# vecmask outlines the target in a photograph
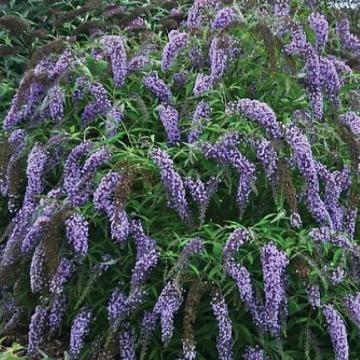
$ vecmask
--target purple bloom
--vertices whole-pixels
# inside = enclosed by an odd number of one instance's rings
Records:
[[[137,17],[131,21],[130,22],[125,28],[126,31],[131,31],[138,30],[144,28],[145,28],[145,23],[144,19],[140,17]]]
[[[214,38],[211,43],[209,52],[210,64],[210,75],[211,83],[213,84],[219,80],[223,75],[226,69],[228,56],[224,48],[221,46],[220,41],[218,38]]]
[[[111,236],[113,240],[117,243],[121,245],[125,242],[129,234],[130,229],[130,225],[127,214],[123,209],[119,208],[115,208],[110,218],[110,224]]]
[[[295,26],[291,31],[291,35],[292,39],[291,43],[287,45],[285,45],[284,50],[286,54],[292,55],[303,54],[305,50],[307,42],[306,34],[305,33],[303,29],[299,26]]]
[[[316,165],[313,159],[310,145],[307,139],[296,126],[291,126],[286,131],[286,139],[290,146],[293,152],[293,160],[300,172],[303,176],[307,184],[307,205],[314,218],[321,224],[331,224],[331,219],[323,201],[321,199],[319,193],[319,184]]]
[[[263,164],[267,178],[272,183],[277,182],[277,178],[278,158],[277,154],[271,142],[263,138],[263,139],[254,142],[254,146],[256,150],[256,155],[258,160],[260,160]]]
[[[154,307],[154,313],[160,317],[162,332],[162,340],[165,345],[169,343],[173,334],[174,326],[174,318],[175,314],[179,309],[183,301],[183,290],[174,282],[170,281],[165,286],[160,294]]]
[[[327,94],[334,105],[339,106],[339,101],[338,95],[341,85],[337,70],[335,64],[330,60],[326,58],[320,58],[320,79],[322,87]]]
[[[165,46],[163,50],[162,55],[161,69],[164,71],[168,70],[176,58],[185,47],[187,44],[189,36],[186,32],[180,32],[176,30],[172,30],[169,34],[169,42]]]
[[[160,102],[167,103],[171,102],[172,95],[170,90],[163,80],[159,78],[158,73],[154,72],[153,72],[143,77],[143,83],[147,89],[148,88],[160,101]]]
[[[340,59],[335,56],[327,56],[327,59],[331,61],[334,65],[338,74],[338,77],[340,81],[340,85],[343,86],[346,82],[348,79],[349,75],[353,74],[352,73],[352,70],[344,61]]]
[[[208,103],[204,101],[200,101],[197,105],[192,117],[192,120],[191,129],[188,135],[188,142],[191,143],[195,142],[199,137],[200,136],[204,126],[204,122],[210,121],[209,120],[209,118],[211,113],[211,109],[209,104]]]
[[[85,338],[89,331],[89,327],[91,319],[91,311],[86,308],[82,308],[76,316],[74,320],[71,328],[70,343],[70,353],[71,357],[75,359],[80,357],[81,352],[84,346]]]
[[[148,57],[144,55],[140,54],[135,56],[129,61],[128,66],[128,72],[140,70],[142,69],[150,63],[150,61]]]
[[[82,256],[86,255],[88,248],[89,225],[86,219],[80,214],[74,213],[65,221],[67,238],[76,253]]]
[[[329,25],[324,15],[321,14],[317,12],[314,12],[309,15],[308,20],[310,26],[315,33],[316,37],[316,45],[318,50],[323,50],[328,40]]]
[[[306,288],[306,289],[308,297],[308,300],[310,304],[313,309],[319,308],[321,306],[321,302],[320,289],[318,285],[311,285]]]
[[[124,38],[121,36],[116,36],[108,35],[103,38],[103,42],[105,53],[108,57],[110,57],[114,79],[116,86],[120,87],[123,86],[127,72],[127,59],[124,41]]]
[[[215,290],[212,294],[211,303],[214,315],[217,321],[218,325],[217,347],[218,353],[218,358],[221,360],[233,360],[233,351],[232,324],[231,320],[229,316],[228,309],[227,305],[223,296],[219,290]]]
[[[161,177],[162,181],[166,188],[168,193],[169,199],[168,206],[176,210],[179,216],[184,222],[189,223],[191,222],[191,215],[188,203],[187,203],[184,184],[179,174],[175,171],[173,163],[168,154],[164,151],[160,149],[155,149],[152,153],[152,157],[154,161],[160,169]]]
[[[211,77],[210,76],[205,74],[199,73],[197,76],[194,86],[193,91],[194,96],[200,96],[204,94],[206,92],[211,89],[212,85]]]
[[[217,190],[219,181],[216,177],[211,177],[205,185],[198,177],[196,180],[190,179],[192,178],[187,178],[185,182],[186,185],[189,190],[192,197],[197,204],[199,208],[200,214],[200,222],[202,225],[205,219],[205,214],[209,203],[211,198]]]
[[[169,145],[173,145],[179,142],[181,137],[180,136],[180,131],[178,126],[179,120],[179,115],[175,107],[174,107],[170,105],[166,106],[160,105],[159,110],[160,119],[165,129],[167,136],[167,140]]]
[[[119,324],[119,321],[123,319],[126,315],[128,312],[128,307],[126,295],[124,294],[120,288],[116,288],[112,293],[107,309],[109,322],[111,327],[115,329]]]
[[[51,116],[54,121],[58,122],[62,120],[64,115],[64,95],[59,86],[56,85],[49,90],[48,95],[48,105],[50,113]]]
[[[323,305],[323,314],[325,318],[327,325],[328,330],[331,340],[335,354],[336,360],[347,360],[349,357],[349,350],[347,338],[347,333],[345,324],[338,312],[334,309],[332,305]]]
[[[63,75],[67,71],[74,66],[80,62],[75,58],[75,57],[73,52],[69,49],[67,49],[60,55],[58,59],[53,66],[50,71],[50,75],[53,80]]]
[[[335,286],[336,285],[340,283],[344,280],[345,274],[345,273],[344,269],[340,267],[337,267],[331,272],[330,277],[330,283]]]
[[[288,0],[275,0],[274,8],[274,12],[275,16],[287,16],[289,15],[290,7],[290,1]]]
[[[257,346],[255,348],[251,347],[247,347],[243,357],[244,360],[265,360],[264,351]]]
[[[43,175],[48,158],[48,156],[44,149],[38,145],[35,145],[31,151],[28,157],[26,175],[27,173],[28,184],[26,190],[25,198],[24,202],[31,201],[35,195],[38,195],[42,193],[44,189],[44,184]]]
[[[114,210],[114,206],[115,201],[114,194],[121,181],[121,177],[118,173],[114,172],[109,172],[102,178],[100,183],[94,194],[93,199],[94,204],[96,209],[105,212],[110,217]]]
[[[345,49],[355,53],[358,56],[360,56],[360,39],[356,36],[350,33],[350,27],[348,19],[344,18],[343,18],[337,22],[336,27],[336,32],[340,39],[342,47]]]
[[[218,11],[211,25],[212,29],[216,30],[217,29],[224,29],[235,22],[237,19],[238,21],[238,15],[235,9],[230,7],[228,7],[222,9]]]
[[[45,259],[45,255],[44,250],[42,245],[40,244],[36,248],[32,258],[30,269],[30,282],[31,290],[33,293],[37,293],[41,291],[44,287],[46,282],[45,277],[45,265],[44,263]]]
[[[74,271],[74,267],[73,263],[69,260],[65,258],[61,258],[57,269],[51,281],[50,286],[50,292],[53,294],[59,294],[63,292],[64,285],[68,280],[70,278]]]
[[[323,95],[320,87],[309,87],[308,91],[309,99],[312,109],[314,115],[316,119],[322,119],[323,115]]]
[[[135,333],[133,328],[129,328],[129,329],[124,330],[119,333],[120,360],[134,360],[136,359],[135,346]]]
[[[173,80],[176,85],[180,87],[184,86],[187,80],[188,74],[184,72],[177,72],[172,75]]]
[[[281,135],[281,126],[277,119],[275,114],[273,110],[265,103],[255,100],[246,99],[242,99],[237,101],[229,103],[226,110],[228,114],[233,115],[243,113],[247,117],[263,126],[268,133],[275,139],[279,138]]]
[[[55,331],[59,329],[63,321],[67,307],[68,302],[67,301],[66,295],[64,293],[60,293],[55,295],[51,304],[49,316],[49,324],[51,331]]]
[[[339,116],[339,120],[341,123],[346,125],[356,137],[360,137],[360,116],[358,116],[356,112],[350,111],[348,112]]]
[[[95,120],[97,116],[102,115],[106,115],[112,107],[111,103],[108,97],[106,90],[102,84],[98,82],[96,82],[89,85],[89,93],[93,96],[95,100],[87,104],[81,116],[82,122],[84,126],[88,126],[91,122]]]
[[[360,292],[358,292],[353,295],[349,294],[344,299],[344,304],[349,315],[358,328],[360,328]]]
[[[75,86],[75,90],[74,90],[72,99],[74,102],[78,102],[84,98],[85,94],[85,89],[87,89],[89,85],[89,79],[85,76],[80,76],[76,79]]]
[[[110,138],[116,135],[118,130],[118,127],[123,118],[123,115],[121,111],[116,107],[112,107],[112,109],[106,114],[107,118],[105,124],[105,128],[107,136],[108,137]]]
[[[40,345],[44,339],[48,318],[48,312],[43,306],[38,305],[35,310],[32,316],[29,328],[28,341],[28,354],[33,355],[37,354],[37,350]]]
[[[261,257],[263,272],[264,286],[265,298],[264,319],[267,329],[276,334],[280,334],[280,321],[279,321],[281,306],[286,296],[285,292],[284,277],[284,273],[286,266],[290,263],[285,253],[277,249],[274,244],[267,244],[262,248]]]

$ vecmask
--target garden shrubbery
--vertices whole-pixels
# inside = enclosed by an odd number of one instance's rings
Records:
[[[360,358],[359,332],[360,328],[360,255],[357,220],[359,202],[360,130],[360,91],[359,87],[360,43],[356,27],[349,19],[355,14],[322,2],[276,0],[267,2],[214,0],[137,2],[73,1],[46,1],[30,0],[0,3],[1,105],[2,129],[0,135],[0,332],[4,348],[14,345],[19,355],[27,358],[136,359],[356,359]]]

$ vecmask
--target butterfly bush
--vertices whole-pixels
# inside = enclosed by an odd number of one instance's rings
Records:
[[[348,19],[344,18],[343,18],[336,23],[336,29],[337,35],[338,35],[341,42],[342,47],[345,49],[355,53],[356,55],[360,55],[360,40],[357,36],[353,35],[350,31],[350,25]]]
[[[66,227],[66,231],[68,240],[71,245],[76,253],[80,255],[84,255],[87,253],[88,249],[89,225],[87,221],[81,214],[75,213],[68,218],[65,223]]]
[[[316,37],[316,44],[317,48],[319,51],[323,50],[328,41],[329,25],[324,15],[321,14],[317,12],[314,12],[309,15],[308,20],[310,26],[315,33]]]
[[[179,121],[179,115],[175,107],[169,105],[165,107],[165,106],[160,105],[159,112],[160,119],[165,129],[167,136],[168,143],[169,145],[173,145],[179,142],[181,137],[180,132],[178,125]]]
[[[121,331],[119,335],[120,359],[125,360],[134,360],[136,359],[135,346],[135,336],[134,331],[132,328]]]
[[[258,347],[252,348],[254,347],[247,347],[247,348],[244,354],[244,360],[266,360],[264,353],[264,351],[257,346]]]
[[[236,10],[234,8],[228,7],[229,8],[224,8],[218,11],[211,25],[212,29],[223,29],[227,27],[231,24],[235,22],[238,18]]]
[[[192,120],[191,127],[190,131],[188,135],[188,142],[191,143],[195,142],[199,137],[200,136],[206,122],[208,121],[211,114],[211,109],[210,105],[206,102],[202,100],[198,103],[194,112],[192,116]]]
[[[170,67],[176,58],[186,46],[188,41],[189,35],[185,32],[180,32],[176,30],[172,30],[169,34],[169,42],[165,46],[162,53],[162,60],[161,67],[163,71],[167,71]]]
[[[150,90],[159,100],[160,102],[165,103],[170,103],[172,98],[172,94],[171,91],[166,84],[159,76],[157,72],[153,72],[149,74],[145,76],[144,75],[143,82],[144,86]]]
[[[70,355],[75,359],[79,357],[84,345],[85,338],[89,332],[89,328],[92,316],[91,311],[86,308],[82,308],[79,312],[75,317],[72,324],[71,328],[70,341]]]
[[[48,312],[45,308],[39,305],[35,309],[35,311],[31,317],[31,321],[30,323],[28,337],[29,337],[28,344],[28,348],[27,350],[29,355],[35,355],[39,347],[44,340],[47,324],[48,316]]]

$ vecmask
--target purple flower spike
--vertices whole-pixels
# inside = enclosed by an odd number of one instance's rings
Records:
[[[163,71],[168,70],[176,58],[185,47],[187,44],[189,36],[186,32],[180,32],[176,30],[172,30],[169,34],[169,42],[165,46],[163,50],[161,67]]]
[[[82,256],[86,255],[88,248],[88,231],[89,225],[87,221],[81,214],[75,213],[68,218],[65,223],[66,227],[66,232],[68,240],[71,245],[76,253]]]
[[[74,267],[73,263],[69,260],[63,257],[60,261],[57,269],[50,284],[50,292],[53,294],[59,294],[63,292],[63,289],[65,284],[74,272]]]
[[[217,321],[218,325],[217,347],[218,353],[218,358],[221,360],[233,360],[233,348],[232,327],[232,323],[228,311],[228,307],[223,296],[219,290],[215,290],[212,295],[211,303],[214,315]]]
[[[152,154],[152,157],[154,161],[160,169],[161,177],[163,183],[167,190],[169,198],[169,207],[170,207],[176,210],[180,218],[186,223],[191,223],[191,215],[188,203],[186,199],[185,189],[184,184],[179,174],[174,170],[173,162],[170,158],[168,154],[164,151],[160,149],[155,149]]]
[[[247,347],[243,357],[244,360],[266,360],[264,353],[264,351],[257,346],[255,348],[251,347]]]
[[[38,305],[35,310],[34,314],[32,315],[30,324],[29,328],[28,341],[28,354],[33,355],[37,354],[37,350],[40,345],[43,342],[46,330],[48,318],[48,311],[42,306]]]
[[[348,50],[355,53],[358,56],[360,56],[360,39],[356,36],[350,33],[350,27],[348,19],[344,18],[341,19],[341,20],[337,22],[336,27],[336,31],[341,41],[341,45],[342,45],[344,49]]]
[[[190,131],[188,135],[188,142],[191,143],[195,142],[199,137],[204,127],[204,123],[205,123],[210,120],[209,119],[211,113],[211,109],[209,104],[208,103],[204,101],[200,101],[197,105],[192,117],[192,122]]]
[[[238,20],[238,15],[235,9],[230,7],[226,7],[228,8],[224,8],[217,12],[217,13],[214,20],[211,25],[212,29],[216,30],[220,29],[224,29]]]
[[[39,245],[38,245],[34,252],[31,263],[30,270],[30,280],[31,290],[34,294],[39,292],[44,288],[45,284],[45,263],[44,265],[45,255],[44,250],[41,244]]]
[[[174,318],[175,314],[179,309],[183,301],[183,293],[182,289],[178,287],[178,285],[170,281],[163,289],[154,307],[154,313],[158,315],[161,321],[162,335],[162,340],[165,345],[167,345],[171,339],[173,334],[174,328]]]
[[[64,113],[64,95],[61,90],[59,86],[54,86],[49,90],[48,95],[48,104],[51,116],[54,121],[59,122],[63,119]]]
[[[356,112],[351,111],[344,114],[342,114],[339,116],[339,120],[341,123],[346,125],[356,137],[360,137],[360,116],[358,116]]]
[[[352,295],[347,295],[344,299],[344,301],[343,301],[347,311],[355,325],[360,329],[360,292],[359,292]]]
[[[281,137],[281,126],[277,119],[275,114],[273,110],[265,103],[255,100],[245,99],[241,99],[241,100],[229,103],[226,110],[228,114],[233,115],[238,115],[242,113],[247,117],[263,126],[266,131],[275,139]]]
[[[179,120],[179,115],[175,107],[174,107],[170,105],[166,106],[160,105],[159,110],[160,119],[165,129],[167,136],[168,143],[169,145],[173,145],[179,142],[180,140],[180,131],[178,126]]]
[[[123,86],[127,73],[128,69],[127,64],[127,59],[124,41],[124,38],[120,36],[114,36],[110,35],[103,38],[103,43],[106,56],[110,58],[111,62],[114,79],[116,86],[120,87]]]
[[[324,305],[322,310],[326,321],[328,330],[333,347],[335,354],[336,360],[349,360],[349,348],[347,338],[347,332],[345,324],[338,312],[334,309],[332,305]]]
[[[171,101],[172,95],[170,90],[163,80],[159,78],[158,74],[155,72],[153,72],[143,77],[143,82],[146,88],[147,88],[158,98],[160,102],[166,103],[170,103]]]
[[[91,316],[91,311],[86,308],[82,308],[76,316],[74,320],[71,328],[70,341],[70,354],[73,359],[78,359],[84,346],[85,338],[89,332],[89,328],[92,315]]]
[[[310,26],[315,33],[316,35],[316,45],[318,50],[323,50],[328,40],[329,25],[324,15],[321,14],[317,12],[313,12],[315,13],[310,14],[308,18],[308,21]]]
[[[212,85],[212,82],[210,76],[205,74],[199,73],[201,74],[198,74],[196,79],[193,91],[194,96],[200,96],[207,92],[207,91],[211,89]]]
[[[120,332],[119,336],[120,358],[122,360],[136,360],[135,345],[135,332],[133,328],[129,328]]]
[[[321,305],[321,300],[320,289],[318,285],[311,285],[306,288],[309,302],[312,308],[315,309],[319,308]]]

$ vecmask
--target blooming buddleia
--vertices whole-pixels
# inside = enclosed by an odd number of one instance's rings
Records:
[[[335,355],[336,360],[349,360],[349,349],[347,337],[347,332],[346,327],[344,322],[337,311],[336,311],[332,305],[324,305],[322,311],[326,321],[327,327],[333,347]]]
[[[306,289],[308,297],[308,300],[312,308],[315,309],[320,307],[321,303],[320,289],[318,285],[317,285],[311,284],[313,285],[309,285]]]
[[[144,69],[150,62],[150,60],[147,56],[140,54],[141,55],[136,55],[129,61],[128,66],[128,71],[131,72]]]
[[[163,80],[159,78],[159,76],[157,72],[153,72],[143,77],[143,83],[145,86],[147,88],[158,98],[160,102],[167,103],[171,102],[172,95],[170,90]]]
[[[352,111],[348,112],[339,116],[339,120],[341,123],[346,125],[356,137],[360,137],[360,116],[358,116],[356,112]]]
[[[116,328],[119,324],[120,320],[124,318],[127,315],[128,311],[128,307],[126,295],[123,292],[120,288],[117,288],[113,291],[107,307],[108,316],[109,322],[111,327]]]
[[[228,56],[226,52],[222,47],[218,38],[214,38],[211,43],[209,52],[210,68],[210,75],[211,83],[213,84],[219,80],[223,75],[225,71],[227,64]]]
[[[315,33],[316,37],[316,46],[319,51],[323,50],[328,40],[329,25],[324,15],[321,14],[317,12],[314,12],[310,14],[308,18],[308,22],[311,28]]]
[[[111,102],[108,97],[107,92],[103,85],[98,82],[96,82],[89,85],[89,91],[95,100],[87,104],[81,116],[83,126],[87,126],[93,121],[100,115],[106,115],[112,107]]]
[[[88,77],[84,76],[79,76],[76,80],[75,85],[75,89],[73,93],[72,100],[76,103],[83,99],[85,95],[85,90],[88,89],[89,84],[89,80]]]
[[[122,209],[119,209],[115,208],[110,218],[110,224],[111,236],[113,240],[117,243],[121,245],[125,242],[129,234],[130,229],[130,225],[128,217],[126,212]]]
[[[124,38],[121,36],[105,36],[102,40],[106,56],[110,58],[111,62],[113,75],[116,86],[120,87],[123,86],[127,72],[127,59],[124,41]]]
[[[199,178],[194,180],[190,178],[186,178],[185,184],[189,190],[191,195],[193,199],[197,204],[199,208],[200,214],[200,223],[203,224],[205,220],[205,215],[211,198],[217,190],[219,181],[216,177],[211,177],[205,185]]]
[[[167,141],[169,145],[173,145],[179,142],[180,140],[180,131],[178,126],[179,120],[179,115],[175,107],[171,106],[172,105],[162,106],[162,104],[159,108],[159,113],[160,119],[165,129],[167,136]]]
[[[165,345],[168,344],[172,337],[174,329],[174,317],[176,313],[179,309],[183,301],[183,291],[176,282],[169,281],[166,285],[161,292],[154,307],[154,313],[160,317],[162,334],[162,340]]]
[[[350,294],[345,297],[343,301],[347,311],[355,325],[360,329],[360,292],[359,292],[352,295]]]
[[[63,293],[59,293],[61,294],[55,294],[52,301],[49,312],[49,324],[51,331],[56,331],[60,328],[64,318],[68,303],[66,295]]]
[[[286,139],[290,146],[293,152],[293,160],[307,184],[307,205],[314,218],[321,224],[331,224],[331,218],[325,207],[324,203],[319,196],[319,185],[316,166],[313,159],[311,149],[307,139],[300,131],[297,127],[293,126],[286,129]]]
[[[330,283],[335,286],[343,281],[345,277],[345,273],[344,269],[340,267],[336,267],[330,274],[329,279],[330,277]]]
[[[235,9],[231,7],[227,7],[222,9],[218,11],[215,17],[215,18],[211,24],[212,29],[216,30],[220,29],[224,29],[238,20],[238,15]]]
[[[306,79],[309,85],[313,87],[318,87],[320,84],[320,59],[315,48],[311,45],[307,43],[305,47],[305,49],[304,56],[306,61],[305,64],[305,68],[307,77]]]
[[[204,94],[206,92],[211,89],[212,85],[211,77],[209,75],[200,73],[197,76],[194,86],[193,91],[194,96],[200,96]]]
[[[136,261],[135,266],[132,273],[131,282],[131,288],[130,292],[132,292],[143,284],[151,271],[157,264],[159,256],[159,254],[156,248],[156,244],[154,240],[147,236],[145,234],[140,221],[134,220],[131,223],[131,231],[134,237],[136,245],[137,250]]]
[[[223,360],[233,360],[233,347],[232,328],[232,324],[231,320],[229,316],[228,309],[227,305],[223,296],[219,290],[215,290],[212,294],[211,303],[214,315],[217,321],[218,325],[217,345],[218,355],[218,359]]]
[[[65,258],[61,258],[57,269],[50,283],[50,292],[53,294],[59,294],[63,292],[63,289],[65,284],[69,279],[73,273],[74,271],[74,267],[73,263],[69,260]]]
[[[182,220],[187,223],[191,222],[191,215],[188,203],[187,203],[184,184],[179,174],[174,170],[173,162],[170,158],[168,154],[164,151],[160,149],[155,149],[152,153],[152,158],[159,168],[160,169],[161,177],[163,183],[167,190],[169,198],[169,207],[175,209]]]
[[[250,119],[258,123],[263,126],[267,133],[277,140],[281,135],[281,127],[279,123],[273,110],[265,103],[255,100],[246,99],[242,99],[237,101],[231,102],[228,105],[226,110],[228,114],[232,115],[236,115],[243,114]]]
[[[88,247],[89,225],[86,219],[80,214],[74,212],[65,222],[67,239],[75,252],[83,257],[87,253]]]
[[[119,336],[120,358],[122,360],[136,360],[135,345],[135,332],[133,328],[129,327],[128,329],[120,331]]]
[[[70,353],[71,357],[75,359],[79,358],[85,342],[85,338],[89,332],[89,328],[91,319],[91,311],[86,308],[82,308],[76,316],[73,321],[71,329],[70,340]]]
[[[303,54],[305,50],[307,42],[307,40],[306,35],[302,27],[298,26],[295,26],[291,31],[291,36],[292,40],[290,44],[285,45],[284,50],[288,55],[296,55]]]
[[[275,16],[287,16],[289,15],[290,5],[290,0],[275,0],[274,8],[274,12]]]
[[[145,23],[144,19],[140,17],[136,17],[136,18],[130,21],[130,22],[125,28],[126,31],[133,31],[145,28]]]
[[[48,318],[48,312],[45,308],[40,305],[38,305],[35,310],[31,318],[29,329],[28,338],[28,355],[35,355],[39,351],[37,351],[42,342],[43,342],[46,330]]]
[[[69,70],[79,63],[79,62],[75,57],[74,53],[69,49],[67,49],[61,54],[50,71],[50,77],[54,80],[59,77],[62,76]]]
[[[266,324],[266,328],[273,333],[278,335],[280,332],[280,324],[279,320],[280,316],[281,306],[286,296],[284,284],[284,273],[286,266],[290,263],[285,253],[277,249],[274,244],[267,244],[262,248],[261,255],[261,259],[263,272],[265,299],[264,320]]]
[[[115,203],[114,194],[116,189],[119,185],[121,181],[121,176],[117,173],[111,171],[102,178],[100,183],[93,196],[93,200],[95,207],[98,211],[103,211],[109,216],[113,213],[114,209],[114,201]]]
[[[168,70],[176,58],[186,46],[188,41],[189,35],[185,32],[180,32],[176,30],[172,30],[169,34],[169,42],[165,46],[162,53],[162,58],[161,67],[163,71]]]
[[[87,156],[94,145],[90,141],[85,141],[75,147],[71,152],[65,162],[64,169],[64,190],[68,193],[70,193],[77,183],[81,178],[82,165],[81,160]]]
[[[50,115],[53,120],[57,122],[59,122],[63,119],[64,113],[64,95],[61,90],[59,86],[53,86],[48,92],[48,104]]]
[[[339,76],[338,78],[338,73],[334,64],[332,61],[326,58],[321,58],[320,63],[320,79],[322,87],[327,95],[334,105],[338,107],[339,103],[338,94],[341,86]]]
[[[177,72],[172,75],[172,78],[174,82],[177,86],[182,87],[184,86],[187,80],[188,76],[186,72]]]
[[[326,57],[328,58],[327,59],[331,61],[334,65],[338,74],[338,77],[340,82],[340,86],[342,86],[348,81],[349,75],[353,74],[352,73],[352,70],[344,61],[339,58],[335,56],[330,55]]]
[[[116,107],[112,107],[112,108],[106,115],[105,129],[107,137],[110,138],[116,135],[118,131],[119,124],[120,124],[123,118],[123,115],[121,111]]]
[[[278,156],[271,142],[265,139],[261,139],[254,142],[253,144],[256,150],[256,154],[257,158],[261,161],[264,167],[267,178],[272,183],[277,181]]]
[[[22,252],[29,252],[33,250],[41,239],[46,231],[48,230],[48,226],[50,223],[51,219],[50,217],[41,215],[36,220],[31,226],[29,230],[23,240],[21,248]]]
[[[257,346],[258,347],[252,348],[254,347],[247,347],[243,357],[244,360],[266,360],[264,353],[264,351]]]
[[[44,184],[43,175],[48,158],[48,156],[44,149],[38,145],[35,145],[31,151],[28,157],[27,164],[27,168],[26,172],[28,181],[25,197],[25,202],[32,200],[34,196],[42,193],[44,189]]]
[[[320,87],[309,87],[308,92],[309,99],[313,113],[315,118],[319,120],[322,119],[323,115],[323,95]]]
[[[343,17],[337,22],[336,26],[336,30],[337,34],[339,37],[342,45],[344,49],[348,50],[355,53],[358,57],[360,54],[360,40],[357,36],[353,35],[350,31],[350,27],[348,19],[347,19]]]
[[[192,117],[191,129],[188,135],[188,142],[191,143],[195,142],[199,137],[204,127],[204,123],[205,123],[210,120],[209,119],[211,113],[211,109],[209,104],[208,103],[204,101],[200,101],[197,105]]]
[[[44,250],[42,244],[38,245],[34,252],[31,263],[30,270],[30,282],[31,290],[33,293],[37,293],[41,291],[44,287],[46,282],[45,277],[45,255]]]

